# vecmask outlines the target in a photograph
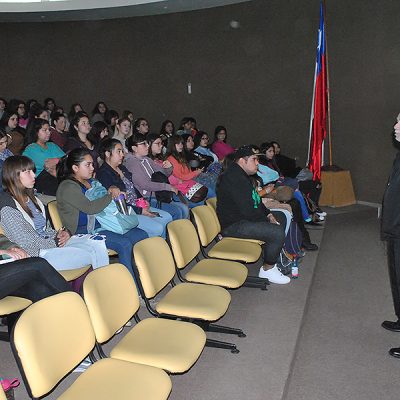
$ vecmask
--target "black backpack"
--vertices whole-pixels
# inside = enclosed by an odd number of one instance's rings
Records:
[[[173,196],[173,192],[171,191],[166,190],[162,190],[160,191],[155,191],[155,196],[158,203],[171,203]],[[151,179],[152,182],[165,183],[169,183],[168,179],[166,175],[159,171],[157,171],[152,174]]]

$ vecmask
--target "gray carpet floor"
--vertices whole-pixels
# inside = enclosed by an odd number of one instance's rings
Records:
[[[236,343],[241,352],[236,355],[224,350],[206,348],[195,366],[187,374],[172,376],[173,388],[170,400],[193,399],[211,400],[218,399],[278,400],[325,399],[398,399],[399,380],[395,378],[400,367],[400,360],[391,359],[387,354],[387,350],[394,345],[400,345],[400,335],[384,331],[379,325],[382,320],[393,316],[383,247],[379,240],[376,210],[360,206],[330,210],[325,230],[311,230],[312,240],[322,245],[319,252],[308,252],[301,266],[299,278],[284,286],[271,285],[266,292],[257,289],[243,288],[233,292],[230,310],[219,323],[242,328],[247,334],[246,338],[210,333],[209,337]],[[0,341],[0,376],[13,377],[19,375],[8,344]],[[54,399],[78,374],[72,374],[47,399]],[[16,400],[29,399],[22,385],[16,392]],[[256,275],[259,265],[248,266],[252,273]],[[141,311],[143,317],[147,312]]]

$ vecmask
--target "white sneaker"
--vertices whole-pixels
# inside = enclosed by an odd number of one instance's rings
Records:
[[[279,270],[276,265],[274,267],[266,271],[261,266],[258,277],[263,278],[267,278],[271,283],[282,284],[286,284],[290,282],[290,278],[282,274]]]
[[[320,218],[324,218],[328,215],[327,214],[326,212],[316,212],[316,213],[319,217]]]

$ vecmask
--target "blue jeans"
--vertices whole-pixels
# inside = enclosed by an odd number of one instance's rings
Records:
[[[172,202],[170,203],[162,203],[161,205],[161,209],[168,212],[172,217],[173,220],[184,219],[188,219],[189,215],[189,208],[179,200],[179,199],[174,193],[174,197]],[[157,207],[157,201],[154,197],[150,201],[151,206],[156,207]]]
[[[106,237],[106,245],[108,249],[114,250],[118,253],[118,257],[121,264],[125,265],[134,277],[132,259],[133,256],[132,251],[133,246],[138,242],[143,239],[148,238],[148,234],[140,228],[134,228],[122,235],[110,231],[104,230],[98,232]]]
[[[139,223],[138,227],[143,230],[147,233],[149,237],[158,236],[162,236],[165,240],[166,236],[166,227],[168,223],[172,221],[172,216],[167,211],[158,209],[159,208],[150,207],[150,211],[159,213],[161,217],[152,217],[141,215],[137,215]]]

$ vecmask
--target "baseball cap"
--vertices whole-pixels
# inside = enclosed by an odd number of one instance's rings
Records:
[[[234,159],[236,160],[240,160],[238,159],[251,156],[262,156],[263,154],[259,152],[256,146],[249,144],[248,145],[244,145],[238,148],[235,153],[234,155]]]

